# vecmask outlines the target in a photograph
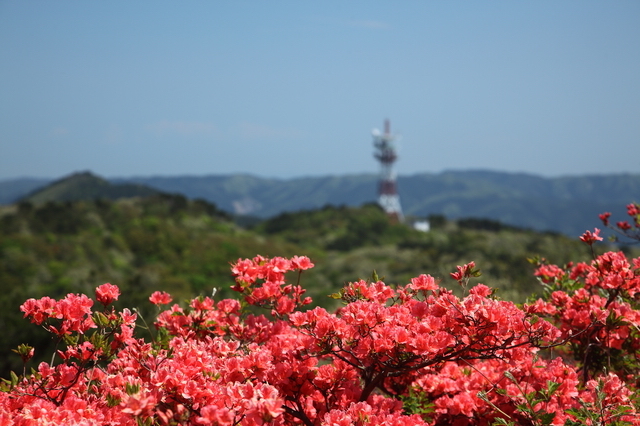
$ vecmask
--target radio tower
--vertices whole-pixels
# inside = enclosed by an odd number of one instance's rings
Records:
[[[395,136],[390,133],[390,123],[388,119],[384,122],[384,133],[380,134],[380,130],[374,129],[372,133],[374,141],[373,142],[375,149],[374,157],[381,163],[381,174],[379,186],[379,194],[378,203],[390,217],[400,222],[404,220],[396,185],[396,177],[393,168],[393,164],[397,158],[394,144]]]

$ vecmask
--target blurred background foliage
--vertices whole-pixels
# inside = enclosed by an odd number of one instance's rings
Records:
[[[26,202],[0,207],[0,368],[0,377],[7,377],[9,370],[22,370],[20,358],[10,350],[27,341],[37,348],[36,361],[53,351],[49,334],[22,318],[19,307],[26,299],[47,296],[59,298],[69,293],[85,293],[93,297],[95,287],[106,282],[118,285],[122,293],[117,307],[137,307],[148,322],[153,319],[157,309],[148,302],[149,295],[156,290],[168,291],[179,304],[197,295],[209,295],[216,289],[215,299],[237,296],[229,287],[233,284],[229,266],[238,259],[257,255],[278,256],[308,255],[317,266],[302,275],[302,284],[317,304],[332,310],[338,302],[328,297],[348,282],[369,278],[374,270],[389,284],[405,284],[420,273],[428,273],[440,280],[442,285],[459,292],[449,274],[457,266],[473,260],[483,274],[477,281],[499,289],[499,297],[518,302],[541,290],[528,258],[543,256],[550,262],[559,264],[590,259],[589,249],[577,240],[553,233],[541,233],[507,226],[495,221],[477,218],[449,220],[442,216],[429,216],[430,232],[422,232],[405,225],[391,222],[376,204],[367,204],[360,207],[328,206],[321,209],[287,213],[250,225],[236,220],[204,200],[191,200],[179,195],[158,194],[153,196],[113,200],[51,202],[36,205]],[[597,250],[603,251],[609,248],[602,244]]]

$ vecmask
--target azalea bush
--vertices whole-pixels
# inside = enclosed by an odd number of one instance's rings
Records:
[[[473,262],[458,267],[450,276],[465,290],[460,298],[430,275],[421,275],[402,285],[390,286],[377,277],[350,283],[332,297],[343,303],[334,313],[319,307],[307,309],[311,302],[302,286],[304,271],[315,266],[306,256],[240,259],[231,266],[239,299],[199,297],[181,305],[165,292],[154,292],[148,299],[159,310],[153,325],[147,325],[133,309],[116,310],[112,305],[120,294],[118,287],[107,283],[97,287],[94,300],[83,294],[70,294],[61,299],[29,299],[20,307],[26,318],[50,332],[59,345],[51,360],[26,371],[34,349],[24,343],[15,350],[25,363],[25,369],[3,380],[0,396],[0,424],[5,425],[340,425],[575,425],[582,424],[607,425],[640,424],[636,400],[640,363],[637,353],[640,346],[640,259],[627,259],[622,252],[607,252],[586,263],[557,266],[538,260],[535,274],[545,287],[545,297],[520,306],[497,297],[489,286],[474,283],[480,273]],[[581,238],[590,248],[601,238],[598,230],[586,232]],[[638,216],[626,235],[638,227]]]

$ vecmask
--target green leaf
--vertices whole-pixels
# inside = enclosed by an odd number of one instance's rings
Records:
[[[63,337],[64,342],[69,346],[75,346],[77,345],[79,340],[79,336],[77,335],[75,335],[65,334]]]
[[[128,395],[133,395],[138,393],[140,389],[140,388],[139,384],[133,384],[127,383],[125,386],[125,390]]]
[[[107,402],[107,406],[111,408],[116,406],[120,404],[121,400],[121,399],[110,394],[107,394],[106,397]]]
[[[109,320],[106,315],[99,311],[95,311],[93,317],[93,322],[100,327],[104,327],[102,328],[109,326]]]
[[[554,394],[560,386],[560,383],[555,382],[548,380],[547,383],[547,387],[548,391],[547,395],[550,396]]]
[[[539,418],[542,422],[543,425],[550,425],[554,419],[556,415],[556,413],[544,413],[539,416]]]
[[[334,299],[338,300],[342,298],[342,291],[335,293],[329,295],[328,297]]]
[[[17,376],[15,372],[11,371],[10,374],[11,380],[10,382],[12,387],[14,387],[18,384],[19,380],[19,377]]]

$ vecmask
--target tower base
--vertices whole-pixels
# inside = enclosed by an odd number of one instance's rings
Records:
[[[382,194],[379,196],[378,203],[382,208],[390,217],[394,217],[396,219],[400,222],[404,222],[404,218],[401,207],[399,196],[396,194]]]

